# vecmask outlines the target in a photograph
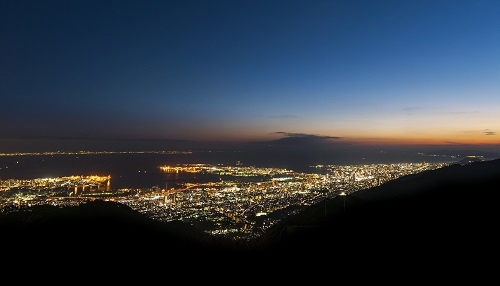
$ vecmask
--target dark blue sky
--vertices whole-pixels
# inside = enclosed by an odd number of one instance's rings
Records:
[[[17,1],[5,0],[0,3],[0,148],[7,150],[23,149],[44,142],[65,142],[58,145],[71,148],[70,144],[80,141],[113,139],[115,143],[130,140],[152,140],[156,142],[217,141],[301,141],[309,139],[361,144],[485,144],[498,147],[500,138],[500,1],[490,1],[197,1]]]

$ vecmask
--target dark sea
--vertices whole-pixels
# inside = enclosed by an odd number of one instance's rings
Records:
[[[223,179],[219,175],[192,173],[164,173],[159,167],[164,165],[175,166],[179,164],[206,164],[230,166],[247,166],[284,168],[298,172],[312,173],[316,170],[310,166],[319,164],[332,165],[415,162],[443,162],[452,160],[408,153],[390,154],[383,152],[352,153],[346,152],[327,153],[317,152],[293,152],[272,150],[272,152],[266,151],[201,151],[188,154],[129,153],[93,154],[69,154],[8,156],[0,156],[0,179],[28,179],[61,177],[75,175],[87,176],[88,175],[111,176],[111,189],[131,188],[170,187],[175,187],[182,183],[196,181],[200,182],[215,181]]]

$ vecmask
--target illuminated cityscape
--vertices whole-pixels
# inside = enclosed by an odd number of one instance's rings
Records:
[[[154,186],[147,188],[125,188],[113,189],[111,186],[112,176],[85,176],[77,175],[53,178],[41,178],[25,180],[14,179],[0,180],[0,212],[11,212],[37,205],[73,206],[92,200],[99,199],[124,204],[156,220],[168,222],[173,221],[183,221],[215,236],[222,236],[237,240],[256,238],[282,219],[320,201],[340,195],[348,195],[359,190],[370,188],[401,177],[447,166],[449,163],[423,163],[414,163],[345,165],[313,165],[314,173],[305,173],[279,168],[261,168],[253,166],[229,166],[205,164],[196,164],[162,165],[157,168],[166,173],[180,173],[184,172],[223,175],[232,179],[221,179],[217,181],[205,182],[197,181],[181,182],[175,187],[165,187]]]
[[[428,277],[459,278],[470,273],[471,281],[495,281],[486,275],[494,265],[488,261],[498,247],[497,225],[500,177],[500,0],[393,1],[339,0],[288,1],[284,0],[220,1],[192,0],[184,1],[0,0],[0,242],[5,280],[41,283],[89,278],[93,281],[117,280],[192,281],[236,283],[290,282],[343,281],[347,268],[358,277],[390,279]]]

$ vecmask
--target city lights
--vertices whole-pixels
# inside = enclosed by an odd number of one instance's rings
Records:
[[[228,176],[234,179],[211,182],[201,182],[193,181],[179,183],[177,188],[161,188],[157,186],[139,189],[111,189],[111,176],[81,175],[53,178],[41,178],[29,180],[20,180],[14,179],[0,180],[0,211],[5,212],[16,211],[25,207],[47,204],[62,206],[78,205],[87,201],[98,199],[121,203],[156,220],[168,222],[176,220],[186,222],[212,235],[223,236],[233,239],[249,239],[257,237],[285,217],[296,213],[306,207],[336,196],[344,196],[360,190],[374,187],[403,176],[444,167],[449,163],[400,163],[394,164],[340,165],[322,165],[312,166],[316,173],[303,173],[281,168],[265,168],[242,166],[225,166],[205,164],[185,164],[173,166],[158,166],[160,170],[167,173],[175,172],[202,173]],[[245,177],[254,177],[260,180],[239,180]]]

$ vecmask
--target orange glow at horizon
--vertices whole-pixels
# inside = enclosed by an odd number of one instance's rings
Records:
[[[360,145],[383,145],[387,146],[394,145],[500,145],[500,135],[493,134],[489,135],[485,135],[483,131],[460,134],[454,134],[446,133],[431,135],[433,134],[405,136],[403,134],[362,136],[350,135],[346,136],[321,133],[316,133],[310,134],[320,137],[326,137],[320,142],[327,143],[346,143]],[[223,143],[243,143],[260,142],[264,143],[267,142],[271,144],[278,142],[274,140],[286,138],[284,135],[272,134],[267,134],[263,136],[236,138],[225,137],[218,140],[211,138],[207,140],[200,140],[200,142]],[[338,139],[329,139],[328,136],[339,137]],[[309,134],[304,132],[303,134]]]
[[[450,132],[436,132],[432,133],[407,135],[403,134],[390,134],[375,136],[355,136],[343,137],[342,141],[354,142],[359,144],[380,145],[454,145],[458,144],[465,145],[496,145],[500,144],[500,136],[493,132],[489,132],[484,130],[474,131],[458,133]]]
[[[373,138],[356,137],[358,138],[345,139],[345,141],[356,143],[360,145],[384,145],[388,146],[393,145],[500,145],[500,139],[492,140],[484,140],[484,138],[391,138],[387,137]]]

